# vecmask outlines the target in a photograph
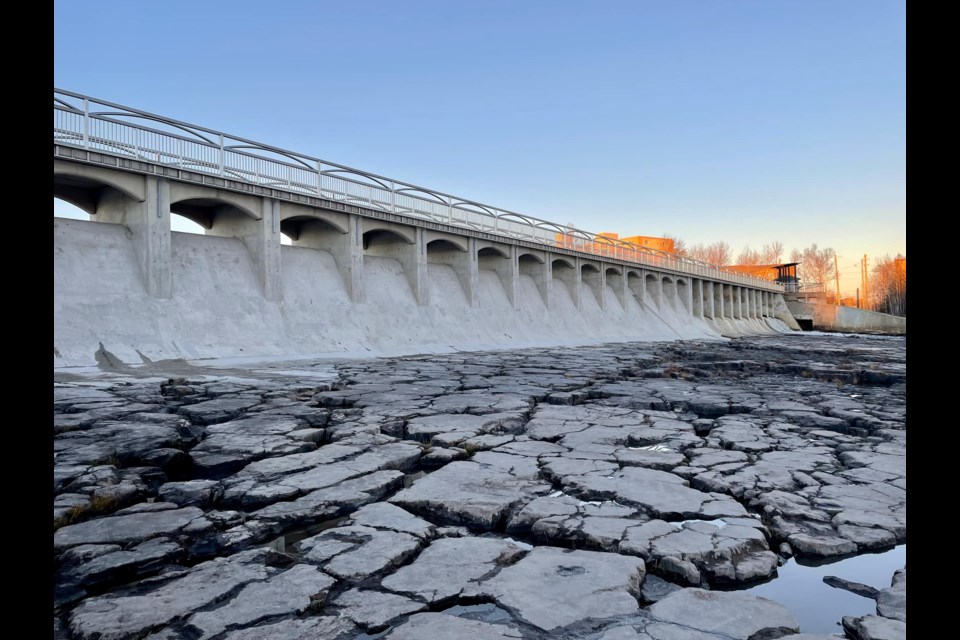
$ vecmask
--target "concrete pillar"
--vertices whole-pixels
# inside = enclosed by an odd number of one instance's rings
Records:
[[[715,319],[715,299],[714,284],[711,280],[705,283],[705,292],[704,296],[705,308],[705,315],[711,319]]]
[[[145,175],[145,201],[139,202],[113,189],[106,189],[97,207],[96,219],[123,225],[130,231],[142,279],[146,290],[150,296],[160,299],[170,298],[172,294],[170,211],[169,180]]]
[[[472,307],[479,307],[479,271],[477,249],[477,239],[469,236],[468,243],[466,289],[469,302]]]
[[[344,256],[344,261],[348,273],[344,273],[344,267],[339,267],[341,273],[348,285],[348,291],[354,303],[365,303],[363,247],[363,222],[361,217],[354,214],[349,214],[349,232],[347,236],[348,246]]]
[[[743,310],[743,288],[738,286],[739,287],[734,287],[735,291],[735,317],[738,319],[743,319],[744,315]]]
[[[553,276],[552,261],[552,254],[546,253],[543,275],[544,288],[542,290],[545,305],[549,311],[554,308]]]
[[[685,297],[684,305],[687,311],[690,315],[697,316],[694,306],[693,279],[687,279],[684,287]]]
[[[242,238],[253,258],[258,277],[261,283],[264,299],[272,301],[279,300],[281,295],[281,241],[279,201],[273,198],[264,197],[262,201],[262,218],[256,232],[247,234]]]
[[[429,304],[429,290],[427,278],[428,269],[425,230],[420,227],[415,227],[415,243],[412,247],[412,251],[407,253],[410,257],[408,264],[404,264],[404,270],[419,305],[423,306]]]
[[[517,245],[511,245],[509,264],[509,281],[508,294],[513,307],[517,311],[520,307],[520,303],[519,299],[520,295],[519,248]]]

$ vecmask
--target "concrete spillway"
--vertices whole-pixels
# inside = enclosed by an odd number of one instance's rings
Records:
[[[552,310],[547,308],[531,275],[520,275],[518,308],[513,307],[501,280],[493,270],[479,269],[477,306],[471,307],[453,267],[441,264],[428,264],[429,303],[418,305],[399,261],[387,257],[363,256],[365,302],[352,303],[332,255],[324,250],[287,246],[281,247],[281,295],[274,302],[263,297],[248,250],[238,238],[171,233],[172,296],[167,300],[149,296],[144,285],[130,232],[122,225],[55,218],[54,367],[94,365],[101,348],[123,362],[180,358],[312,355],[376,355],[643,340],[666,340],[721,337],[721,332],[759,333],[766,322],[724,319],[724,327],[686,312],[680,302],[661,301],[660,308],[627,296],[622,303],[609,284],[605,290],[605,306],[602,310],[593,288],[580,283],[581,310],[577,310],[567,283],[554,281]]]

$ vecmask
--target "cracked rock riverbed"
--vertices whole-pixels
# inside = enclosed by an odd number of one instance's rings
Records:
[[[714,342],[641,343],[373,359],[261,364],[243,369],[174,363],[100,374],[54,373],[54,636],[66,640],[444,638],[722,639],[819,638],[783,604],[743,590],[766,580],[779,580],[777,569],[788,559],[821,564],[906,543],[906,404],[905,341],[901,338],[785,334]],[[884,588],[864,590],[877,600],[876,615],[839,618],[832,632],[854,639],[906,636],[906,568]]]

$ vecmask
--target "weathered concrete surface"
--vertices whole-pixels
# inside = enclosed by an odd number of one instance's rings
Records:
[[[681,342],[341,361],[264,363],[231,369],[189,368],[187,377],[159,365],[98,376],[59,375],[54,390],[54,636],[63,640],[345,638],[384,631],[387,637],[455,637],[704,640],[777,637],[805,627],[780,605],[731,590],[776,577],[778,563],[793,555],[819,563],[906,542],[906,443],[904,342],[899,338],[800,335],[741,339],[728,342]],[[843,620],[850,637],[894,637],[905,628],[905,570],[877,594],[877,615]]]
[[[694,339],[773,332],[767,325],[739,320],[723,330],[686,310],[674,311],[664,300],[664,309],[605,283],[600,300],[586,282],[569,291],[562,281],[553,279],[549,306],[533,275],[518,272],[507,287],[495,271],[472,264],[475,292],[468,296],[453,265],[428,263],[423,245],[409,246],[420,253],[413,261],[392,253],[360,252],[347,282],[333,252],[311,246],[279,246],[279,228],[267,275],[260,250],[252,251],[240,229],[203,236],[174,232],[169,234],[169,294],[158,299],[142,284],[135,242],[123,225],[54,218],[54,366],[94,366],[102,360],[131,364],[177,358],[326,355],[370,356],[479,349],[603,343],[609,341]],[[355,284],[368,303],[358,304],[353,300]],[[353,233],[343,235],[338,243],[356,242]]]

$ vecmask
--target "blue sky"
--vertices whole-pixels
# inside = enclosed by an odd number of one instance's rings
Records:
[[[906,251],[905,156],[905,3],[884,0],[610,1],[362,2],[167,1],[162,3],[57,1],[54,14],[54,85],[525,213],[591,230],[648,235],[675,234],[692,243],[726,240],[735,250],[780,239],[787,247],[833,246],[840,256],[842,288],[852,292],[859,282],[858,258]]]

